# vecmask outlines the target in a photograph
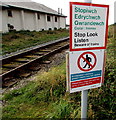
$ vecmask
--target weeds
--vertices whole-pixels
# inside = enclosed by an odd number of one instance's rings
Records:
[[[33,46],[43,43],[54,40],[65,37],[69,36],[68,32],[69,31],[64,29],[62,30],[57,30],[51,31],[53,30],[38,32],[34,31],[30,32],[29,30],[23,31],[25,30],[17,31],[11,31],[13,32],[3,34],[2,39],[2,46],[3,54],[5,54],[17,51],[21,49],[22,49]]]
[[[61,100],[54,103],[53,103],[51,107],[52,107],[50,113],[49,112],[47,116],[46,117],[46,118],[50,118],[51,120],[58,119],[68,119],[70,117],[71,109],[72,111],[71,106],[67,101],[61,99]]]

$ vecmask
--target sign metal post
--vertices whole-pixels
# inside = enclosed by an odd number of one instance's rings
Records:
[[[82,120],[86,118],[87,118],[87,104],[88,94],[88,90],[83,90],[81,94],[81,116]]]
[[[87,108],[88,94],[88,90],[83,90],[81,94],[81,118],[82,120],[86,118],[87,118]],[[90,3],[93,1],[91,0],[84,0],[85,2]]]

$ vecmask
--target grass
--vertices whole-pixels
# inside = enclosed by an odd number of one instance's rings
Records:
[[[60,118],[66,118],[70,117],[71,107],[70,102],[66,101],[70,98],[67,98],[65,90],[66,86],[65,81],[66,78],[65,77],[66,72],[65,69],[65,64],[62,65],[54,68],[52,68],[49,72],[45,72],[40,76],[38,76],[36,82],[30,82],[29,84],[22,88],[18,90],[15,90],[10,93],[6,94],[3,99],[8,101],[6,102],[8,103],[6,107],[4,107],[3,112],[4,110],[3,115],[5,118],[9,118],[10,115],[10,118],[53,118],[51,119]]]
[[[52,31],[48,30],[50,31],[45,31],[39,32],[33,31],[31,32],[27,30],[28,31],[15,31],[17,32],[13,31],[15,32],[6,33],[2,35],[2,54],[5,54],[17,51],[18,50],[19,50],[29,47],[44,43],[50,41],[65,37],[69,36],[69,31],[64,29],[61,29]]]
[[[25,86],[19,89],[15,90],[12,91],[6,94],[4,94],[3,99],[6,103],[4,107],[3,108],[3,117],[4,119],[9,118],[34,118],[49,119],[54,120],[58,118],[59,119],[80,118],[81,110],[80,104],[81,100],[80,92],[70,94],[66,92],[66,70],[65,68],[66,66],[64,62],[62,65],[53,68],[52,67],[50,71],[42,73],[42,74],[37,76],[35,81],[31,82],[30,82]],[[114,42],[113,42],[115,38],[109,37],[107,49],[107,57],[106,62],[105,79],[104,84],[99,88],[89,90],[88,97],[88,117],[89,119],[102,120],[100,119],[107,120],[112,120],[116,119],[116,114],[115,109],[116,111],[115,102],[116,100],[115,95],[116,91],[115,87],[116,81],[116,64],[115,60],[116,56],[115,51]]]

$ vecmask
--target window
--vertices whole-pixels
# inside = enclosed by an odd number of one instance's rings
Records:
[[[40,19],[40,14],[37,14],[38,20]]]
[[[57,17],[55,17],[55,22],[57,22]]]
[[[47,16],[47,21],[51,21],[50,16]]]
[[[8,12],[8,16],[11,17],[12,17],[12,11],[10,10],[6,11]]]

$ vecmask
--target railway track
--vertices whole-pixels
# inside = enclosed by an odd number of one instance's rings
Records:
[[[51,56],[51,55],[55,54],[60,51],[69,47],[69,37],[68,37],[66,38],[65,38],[54,41],[44,44],[38,47],[34,47],[33,49],[30,49],[26,51],[19,53],[16,54],[8,57],[6,57],[0,60],[1,63],[2,61],[2,65],[0,69],[2,70],[2,74],[1,72],[0,77],[2,79],[2,83],[3,87],[6,86],[8,86],[5,84],[9,82],[9,78],[13,77],[17,77],[15,76],[20,75],[21,72],[25,70],[30,70],[34,67],[36,67],[36,62],[37,64],[39,63],[40,65],[43,60],[45,61],[47,57]]]

